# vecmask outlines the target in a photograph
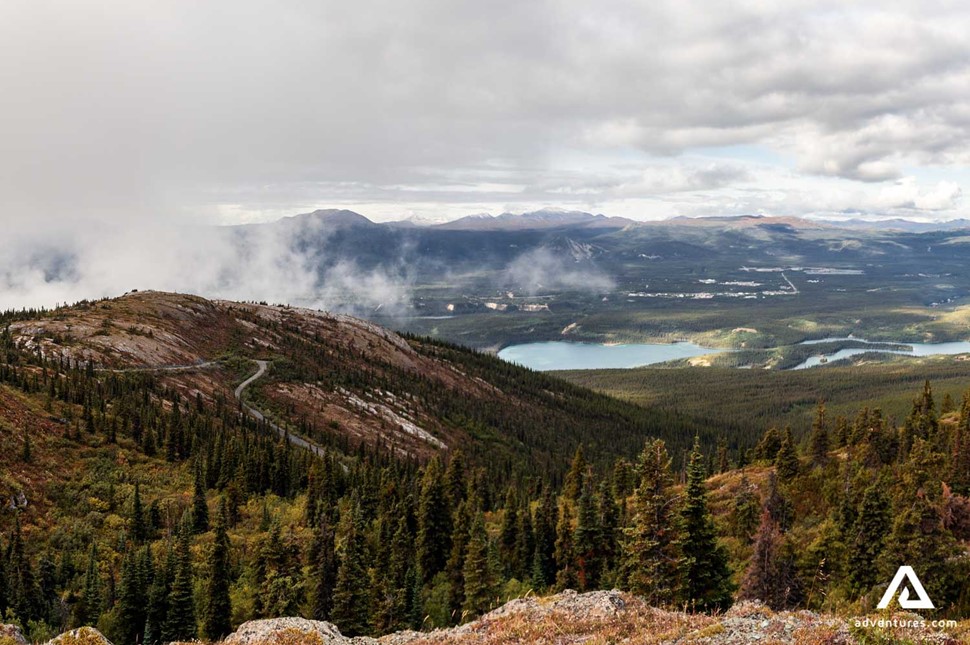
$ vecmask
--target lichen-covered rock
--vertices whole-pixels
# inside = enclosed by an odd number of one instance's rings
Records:
[[[364,645],[378,642],[367,638],[349,638],[342,635],[336,626],[328,622],[316,621],[295,617],[255,620],[244,623],[224,641],[226,645]]]
[[[48,642],[44,645],[112,645],[108,639],[96,629],[86,626],[61,634]]]
[[[24,637],[20,630],[16,625],[0,624],[0,645],[28,645],[28,641]]]

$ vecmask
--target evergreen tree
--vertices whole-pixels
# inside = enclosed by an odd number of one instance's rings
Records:
[[[513,488],[509,487],[506,495],[502,520],[500,527],[498,547],[501,560],[504,565],[506,575],[515,577],[515,572],[521,569],[518,560],[516,546],[518,523],[518,502]]]
[[[789,426],[785,431],[785,435],[775,459],[775,468],[780,480],[784,482],[788,482],[795,478],[799,473],[800,469],[800,464],[791,431]]]
[[[726,553],[718,542],[712,517],[708,508],[703,459],[700,449],[699,440],[695,437],[695,443],[688,462],[686,494],[681,516],[683,534],[682,545],[684,585],[683,599],[692,606],[704,611],[721,610],[730,605],[733,586]]]
[[[497,592],[495,577],[489,562],[488,549],[488,539],[482,513],[478,510],[472,520],[463,571],[464,585],[464,598],[463,609],[468,617],[474,617],[482,614],[490,609],[495,598]]]
[[[74,625],[79,626],[96,624],[103,606],[103,601],[101,580],[97,557],[97,550],[95,544],[92,544],[89,553],[88,562],[84,579],[83,591],[79,600],[74,607]],[[16,608],[15,603],[10,603]]]
[[[118,632],[113,638],[120,643],[143,643],[147,615],[148,597],[145,576],[140,563],[134,552],[130,551],[123,556],[117,606],[118,618]]]
[[[884,578],[890,577],[901,564],[908,564],[913,567],[929,596],[937,607],[945,610],[952,599],[958,586],[954,578],[955,572],[951,561],[958,551],[951,533],[944,528],[940,508],[930,500],[923,490],[917,490],[907,501],[902,510],[896,517],[885,553],[883,570]]]
[[[535,543],[531,509],[528,498],[523,498],[522,506],[519,510],[517,516],[515,548],[515,566],[513,572],[513,576],[521,581],[529,578],[534,557]]]
[[[659,606],[669,605],[678,600],[682,562],[675,512],[677,500],[672,491],[671,462],[663,440],[654,440],[646,445],[638,462],[640,482],[635,490],[630,525],[624,530],[623,555],[623,576],[627,587],[632,593],[644,597],[649,604]]]
[[[165,635],[165,626],[167,622],[169,603],[169,597],[174,579],[176,565],[175,552],[169,543],[165,562],[158,569],[149,590],[145,635],[145,644],[154,645],[162,643]]]
[[[852,527],[848,544],[847,570],[850,589],[856,595],[867,593],[880,578],[880,571],[875,565],[882,553],[885,542],[890,532],[891,524],[888,500],[882,491],[884,484],[877,483],[866,489]]]
[[[369,578],[365,564],[365,539],[360,526],[360,509],[355,503],[347,512],[347,516],[342,522],[345,533],[345,544],[341,555],[334,589],[332,619],[342,633],[348,636],[355,636],[367,634],[370,623],[370,605]]]
[[[550,490],[546,488],[541,502],[536,510],[534,525],[535,548],[532,566],[532,582],[534,587],[543,589],[555,583],[556,573],[555,548],[556,540],[556,507],[554,498]]]
[[[32,452],[31,448],[30,435],[27,429],[24,427],[23,436],[23,441],[21,459],[24,463],[30,463],[32,460]]]
[[[209,516],[206,495],[205,485],[201,463],[201,461],[197,461],[195,471],[192,517],[192,526],[194,534],[199,534],[204,533],[209,530]]]
[[[453,450],[445,472],[445,477],[451,508],[457,508],[458,504],[466,498],[467,484],[466,462],[464,454],[460,448]]]
[[[229,557],[230,553],[230,541],[226,530],[228,510],[224,499],[221,504],[215,527],[215,538],[208,559],[208,578],[205,589],[205,602],[202,626],[202,637],[209,640],[218,640],[231,633],[231,622],[230,580],[231,576]]]
[[[755,488],[748,479],[746,475],[742,475],[734,501],[731,517],[732,534],[746,544],[751,543],[754,533],[758,529],[761,510],[761,503]]]
[[[140,496],[140,488],[138,483],[135,483],[132,510],[129,525],[129,534],[133,542],[137,544],[141,544],[148,538],[149,533],[146,519]]]
[[[573,538],[573,533],[571,505],[564,499],[560,506],[560,514],[556,529],[555,551],[554,555],[557,569],[555,580],[556,587],[560,590],[569,589],[575,589],[578,585]]]
[[[597,511],[599,527],[599,546],[601,561],[601,585],[605,581],[605,577],[614,573],[616,568],[619,548],[619,512],[612,493],[614,487],[605,481],[601,483],[598,496],[599,504]]]
[[[435,456],[428,463],[422,476],[417,517],[418,530],[416,540],[416,552],[419,569],[423,579],[426,583],[436,574],[444,569],[450,552],[451,522],[451,512],[448,495],[439,458]]]
[[[601,538],[600,528],[597,513],[597,502],[595,498],[591,477],[587,476],[584,482],[583,489],[578,502],[577,522],[574,534],[573,545],[573,551],[577,569],[576,573],[577,583],[580,591],[588,591],[598,587],[602,565]]]
[[[456,511],[452,539],[452,548],[446,568],[449,581],[449,606],[453,615],[458,615],[464,605],[464,577],[463,573],[471,527],[472,512],[469,506],[470,500],[460,502]]]
[[[162,640],[167,641],[182,641],[195,639],[197,635],[197,628],[194,598],[194,592],[190,543],[191,526],[183,522],[176,543],[174,577],[169,594],[167,605],[168,609],[163,629]]]
[[[565,477],[563,487],[563,496],[571,502],[577,502],[583,490],[583,480],[588,469],[582,445],[580,445],[575,452],[570,468]]]
[[[781,446],[782,441],[781,436],[776,428],[771,427],[767,430],[757,445],[754,449],[754,459],[761,461],[769,461],[774,460]]]
[[[812,425],[811,435],[809,441],[809,452],[813,466],[822,466],[828,461],[829,443],[829,437],[826,418],[826,412],[824,403],[820,402],[816,409],[816,415]]]
[[[310,565],[311,613],[313,619],[324,621],[329,620],[331,616],[333,596],[337,573],[337,560],[335,550],[335,538],[334,533],[325,515],[321,515],[318,520],[310,550]]]

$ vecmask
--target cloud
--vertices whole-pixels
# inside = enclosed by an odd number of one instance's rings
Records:
[[[365,315],[378,309],[387,313],[400,313],[410,307],[410,280],[406,271],[380,268],[363,268],[346,259],[329,261],[327,231],[309,221],[309,226],[262,226],[233,229],[204,226],[189,227],[139,222],[137,226],[91,228],[56,244],[28,235],[21,235],[13,245],[0,247],[0,309],[71,303],[81,299],[116,296],[131,289],[153,289],[197,294],[212,298],[279,302]],[[301,246],[299,241],[311,237],[313,244]]]
[[[533,295],[553,290],[569,290],[595,293],[610,292],[615,286],[613,280],[586,257],[591,251],[589,247],[566,240],[559,248],[540,247],[522,254],[510,263],[506,270],[506,280],[512,289]]]

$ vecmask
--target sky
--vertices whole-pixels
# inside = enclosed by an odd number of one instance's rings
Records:
[[[174,244],[197,226],[267,221],[320,208],[351,208],[377,221],[407,218],[436,222],[476,213],[522,212],[551,206],[647,220],[675,216],[751,214],[943,220],[966,216],[970,139],[970,10],[960,1],[880,2],[669,0],[542,0],[276,1],[262,0],[53,2],[49,0],[5,0],[0,15],[0,211],[4,227],[0,265],[69,245],[131,245],[147,239]]]

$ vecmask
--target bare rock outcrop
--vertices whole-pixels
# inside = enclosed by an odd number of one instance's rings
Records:
[[[24,637],[19,627],[15,625],[5,624],[0,624],[0,645],[29,645],[28,642]]]
[[[86,626],[63,633],[46,643],[45,645],[113,645],[108,639],[96,629]]]
[[[342,635],[336,626],[328,622],[310,620],[296,617],[254,620],[244,623],[224,641],[226,645],[365,645],[378,642],[369,638],[349,638]]]

